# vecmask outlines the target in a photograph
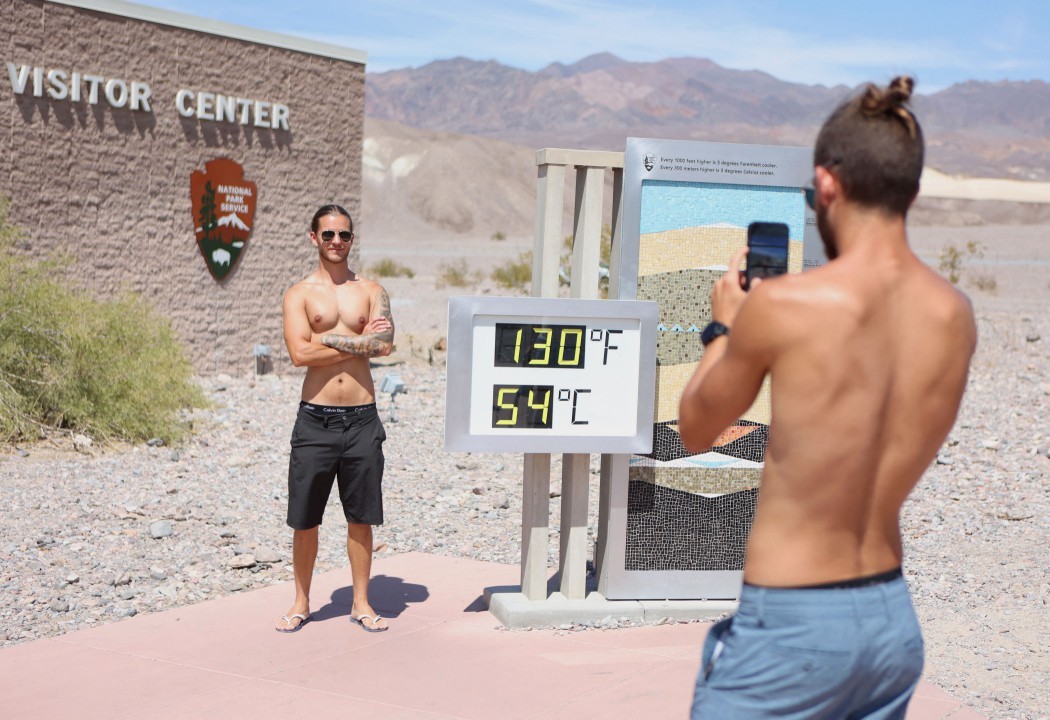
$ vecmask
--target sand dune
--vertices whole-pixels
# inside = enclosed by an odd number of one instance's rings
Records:
[[[920,186],[920,197],[981,200],[993,200],[1023,203],[1050,203],[1050,182],[1032,182],[1002,179],[956,177],[947,175],[927,166],[923,173]]]

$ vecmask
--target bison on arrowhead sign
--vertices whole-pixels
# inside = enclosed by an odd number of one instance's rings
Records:
[[[191,174],[190,183],[192,207],[197,244],[211,274],[217,280],[224,278],[235,266],[247,244],[254,218],[257,196],[256,184],[245,179],[242,166],[230,158],[218,158],[205,163],[205,171],[196,170]]]

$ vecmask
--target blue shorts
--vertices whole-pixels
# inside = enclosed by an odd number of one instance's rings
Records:
[[[904,578],[899,576],[886,582],[847,589],[781,589],[744,585],[737,614],[712,626],[704,644],[692,709],[692,720],[786,718],[811,720],[822,718],[841,720],[902,718],[923,670],[924,643]]]

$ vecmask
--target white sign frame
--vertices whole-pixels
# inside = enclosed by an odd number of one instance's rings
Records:
[[[657,305],[653,302],[548,298],[462,296],[449,298],[445,441],[445,450],[520,453],[649,453],[652,448],[652,426],[655,385]],[[495,430],[484,426],[492,420],[493,402],[491,387],[496,383],[528,385],[554,385],[565,380],[577,386],[613,388],[629,400],[624,407],[604,410],[607,422],[575,426],[559,421],[549,429],[521,429]],[[617,366],[603,368],[588,357],[584,368],[561,368],[493,367],[494,323],[499,322],[544,325],[585,325],[589,343],[591,330],[613,329],[624,331],[617,335]],[[588,348],[587,353],[594,356],[601,347]]]

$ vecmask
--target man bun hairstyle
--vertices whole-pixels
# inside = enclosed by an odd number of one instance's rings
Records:
[[[353,221],[351,216],[348,211],[338,204],[329,204],[323,206],[316,211],[311,221],[310,227],[312,232],[316,232],[319,226],[319,220],[323,217],[330,215],[344,215],[350,222],[350,230],[353,231]]]
[[[868,84],[856,95],[842,104],[831,114],[819,133],[814,153],[814,165],[828,168],[839,179],[847,199],[865,206],[881,209],[889,214],[904,216],[918,192],[924,157],[924,138],[918,121],[908,106],[915,84],[911,77],[901,76],[893,79],[886,88]]]
[[[919,131],[917,122],[913,114],[905,106],[910,100],[914,86],[914,80],[909,76],[901,76],[893,79],[888,87],[882,89],[870,83],[861,97],[861,109],[867,117],[873,118],[885,115],[894,117],[900,121],[908,131],[910,138],[914,139]]]

